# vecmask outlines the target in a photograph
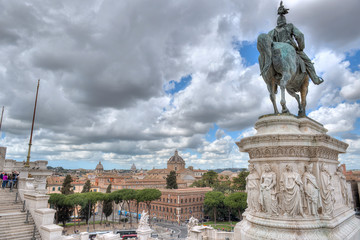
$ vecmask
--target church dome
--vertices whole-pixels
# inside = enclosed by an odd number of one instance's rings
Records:
[[[104,169],[102,163],[101,165],[101,161],[99,161],[99,163],[97,165],[95,170],[99,171],[103,171]]]
[[[170,158],[168,161],[168,163],[178,163],[185,164],[185,162],[182,157],[181,158],[178,154],[178,152],[179,151],[175,150],[175,154],[171,157]]]

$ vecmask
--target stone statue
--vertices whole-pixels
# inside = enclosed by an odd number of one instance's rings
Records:
[[[285,15],[287,14],[289,9],[285,9],[281,1],[278,11],[277,27],[267,34],[260,34],[258,38],[257,47],[260,53],[259,60],[259,64],[262,76],[267,85],[269,91],[275,114],[279,114],[276,103],[277,86],[280,86],[281,92],[281,97],[282,113],[288,113],[289,111],[286,106],[285,94],[285,90],[297,100],[299,109],[298,116],[306,116],[305,106],[306,108],[306,97],[308,89],[308,75],[315,84],[321,84],[324,80],[316,75],[315,69],[311,61],[303,51],[305,47],[304,35],[291,23],[286,23]],[[296,93],[300,91],[300,96]]]
[[[321,166],[320,181],[321,186],[320,191],[320,197],[321,195],[323,214],[325,215],[332,216],[334,208],[335,199],[334,194],[334,189],[331,182],[332,177],[328,170],[327,166],[323,162]]]
[[[305,165],[305,171],[303,175],[304,192],[305,196],[306,206],[308,210],[308,215],[318,216],[318,209],[322,207],[321,204],[319,189],[315,176],[312,173],[313,168],[312,164],[308,164],[310,165]]]
[[[187,225],[188,232],[188,236],[190,235],[191,231],[191,229],[195,226],[197,226],[199,222],[198,219],[197,219],[192,216],[191,216]]]
[[[268,214],[274,214],[278,215],[277,204],[276,194],[275,190],[276,182],[276,173],[272,172],[269,164],[265,164],[264,167],[264,171],[261,177],[260,182],[260,203],[263,211]]]
[[[285,168],[286,171],[282,173],[280,181],[280,190],[283,194],[282,204],[283,204],[282,208],[285,212],[284,215],[289,215],[293,216],[299,215],[303,216],[302,194],[301,193],[303,189],[303,184],[300,175],[296,172],[293,171],[293,167],[291,165],[287,164]]]
[[[248,210],[251,212],[256,212],[260,211],[259,194],[260,194],[259,189],[260,188],[259,184],[260,178],[254,166],[254,164],[249,164],[249,169],[250,173],[249,174],[246,178],[246,184],[247,200]]]
[[[149,217],[148,213],[143,210],[141,214],[141,216],[138,226],[138,230],[146,230],[150,229],[149,222],[148,224]]]
[[[340,185],[341,187],[341,193],[344,205],[351,206],[350,199],[348,195],[348,189],[346,181],[346,178],[343,173],[343,168],[340,166],[338,166],[336,173],[336,174],[339,178]]]

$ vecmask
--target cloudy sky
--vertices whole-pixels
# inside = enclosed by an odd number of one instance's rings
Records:
[[[265,84],[259,74],[257,59],[256,39],[259,34],[270,31],[276,24],[278,0],[230,0],[226,1],[206,0],[170,0],[74,1],[14,0],[0,2],[0,105],[5,106],[0,145],[7,147],[7,159],[26,160],[37,81],[41,78],[31,160],[48,160],[50,166],[62,166],[66,168],[94,168],[100,160],[106,169],[129,169],[133,162],[139,168],[165,167],[167,161],[177,148],[187,164],[201,169],[234,167],[247,167],[248,156],[237,149],[235,141],[255,133],[253,126],[259,116],[273,112]],[[305,34],[306,44],[305,51],[315,64],[318,73],[326,81],[318,86],[310,83],[308,98],[308,116],[324,124],[330,135],[349,143],[348,152],[340,156],[341,163],[346,163],[348,169],[360,169],[360,39],[359,16],[360,0],[288,0],[283,3],[291,10],[286,18]],[[287,100],[292,112],[297,113],[295,100],[288,96]]]

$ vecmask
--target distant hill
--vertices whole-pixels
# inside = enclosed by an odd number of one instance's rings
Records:
[[[224,171],[229,171],[234,172],[245,171],[249,170],[246,168],[221,168],[217,169],[208,169],[214,171],[218,173],[220,173]]]

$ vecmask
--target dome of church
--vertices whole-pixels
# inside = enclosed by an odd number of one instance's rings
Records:
[[[99,161],[99,163],[97,165],[95,170],[99,171],[103,171],[104,169],[102,163],[101,165],[101,161]]]
[[[175,154],[171,157],[170,158],[168,161],[168,163],[180,163],[185,164],[185,160],[184,162],[183,158],[178,155],[178,151],[176,150],[175,149]]]

